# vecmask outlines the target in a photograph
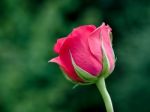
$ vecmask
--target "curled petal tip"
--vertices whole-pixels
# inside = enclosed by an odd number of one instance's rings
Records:
[[[48,63],[53,62],[55,62],[54,59],[52,59],[48,61]]]
[[[101,26],[105,26],[105,22],[103,22]]]
[[[48,61],[48,64],[50,62],[59,63],[60,62],[59,57],[55,57],[57,58],[54,58]]]

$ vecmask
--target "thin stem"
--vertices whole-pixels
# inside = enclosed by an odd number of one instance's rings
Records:
[[[99,79],[96,84],[96,85],[98,89],[101,94],[104,101],[107,112],[114,112],[111,99],[109,94],[106,88],[105,81],[105,79],[103,78],[99,78]]]

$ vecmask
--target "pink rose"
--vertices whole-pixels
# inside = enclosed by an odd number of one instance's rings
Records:
[[[80,84],[90,84],[95,83],[100,76],[107,77],[113,70],[115,66],[115,58],[112,46],[111,38],[111,28],[103,23],[102,25],[97,28],[93,25],[86,25],[75,28],[67,37],[61,38],[57,40],[57,42],[54,47],[54,51],[60,56],[54,58],[50,60],[50,62],[54,62],[58,64],[67,77],[68,78],[74,82],[76,82]]]

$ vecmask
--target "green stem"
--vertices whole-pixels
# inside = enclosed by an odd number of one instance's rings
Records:
[[[105,104],[107,112],[114,112],[111,99],[108,92],[106,88],[105,81],[105,79],[103,78],[99,78],[99,79],[96,84],[97,87],[101,94]]]

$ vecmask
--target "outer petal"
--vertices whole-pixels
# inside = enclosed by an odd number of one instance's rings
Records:
[[[115,64],[115,58],[113,50],[110,36],[111,30],[112,29],[108,26],[103,26],[101,29],[101,34],[103,42],[104,47],[106,52],[107,57],[108,57],[110,68],[109,67],[110,73],[113,71]]]
[[[66,76],[72,80],[72,81],[83,82],[82,79],[79,78],[75,72],[73,66],[72,68],[72,64],[70,67],[66,67],[66,66],[61,60],[59,56],[57,57],[52,59],[48,62],[53,62],[58,64],[61,68],[65,74],[66,75],[68,75]]]
[[[100,35],[101,29],[102,26],[99,27],[93,31],[90,35],[88,39],[88,42],[90,50],[93,55],[94,57],[95,55],[95,57],[102,65],[102,59],[103,57],[101,48],[102,42]],[[102,25],[104,25],[103,23]]]
[[[70,48],[72,45],[72,43],[70,42],[72,38],[75,38],[72,36],[74,33],[74,31],[79,30],[83,33],[84,33],[82,29],[85,29],[90,31],[96,27],[92,26],[88,26],[90,27],[84,26],[80,26],[82,27],[79,27],[73,30],[73,32],[67,36],[67,37],[63,43],[63,44],[60,49],[59,53],[59,57],[61,58],[59,58],[61,62],[61,67],[62,65],[64,70],[68,76],[69,77],[73,80],[75,81],[82,82],[84,81],[79,77],[78,76],[75,71],[71,61],[70,52]],[[78,43],[77,40],[76,43]]]
[[[89,84],[95,83],[96,82],[98,78],[90,74],[76,65],[76,63],[75,63],[71,53],[70,54],[72,63],[77,74],[77,75],[83,79],[84,79],[85,82]]]
[[[97,28],[94,26],[84,26],[83,28],[83,26],[79,28],[74,30],[71,34],[70,39],[69,37],[70,51],[75,62],[79,67],[91,74],[95,76],[99,75],[100,71],[101,71],[101,67],[102,67],[100,63],[91,53],[90,48],[89,50],[88,38],[91,32],[95,30]]]
[[[61,47],[66,39],[65,37],[63,38],[61,38],[57,40],[57,42],[54,46],[54,50],[56,53],[60,53],[59,52],[61,48]]]
[[[103,59],[102,46],[102,40],[101,35],[100,37],[102,27],[106,25],[105,24],[104,22],[102,25],[93,31],[90,35],[88,39],[88,42],[90,50],[94,57],[98,60],[101,65],[100,68],[100,72],[102,72],[103,66],[103,61],[102,63]]]

